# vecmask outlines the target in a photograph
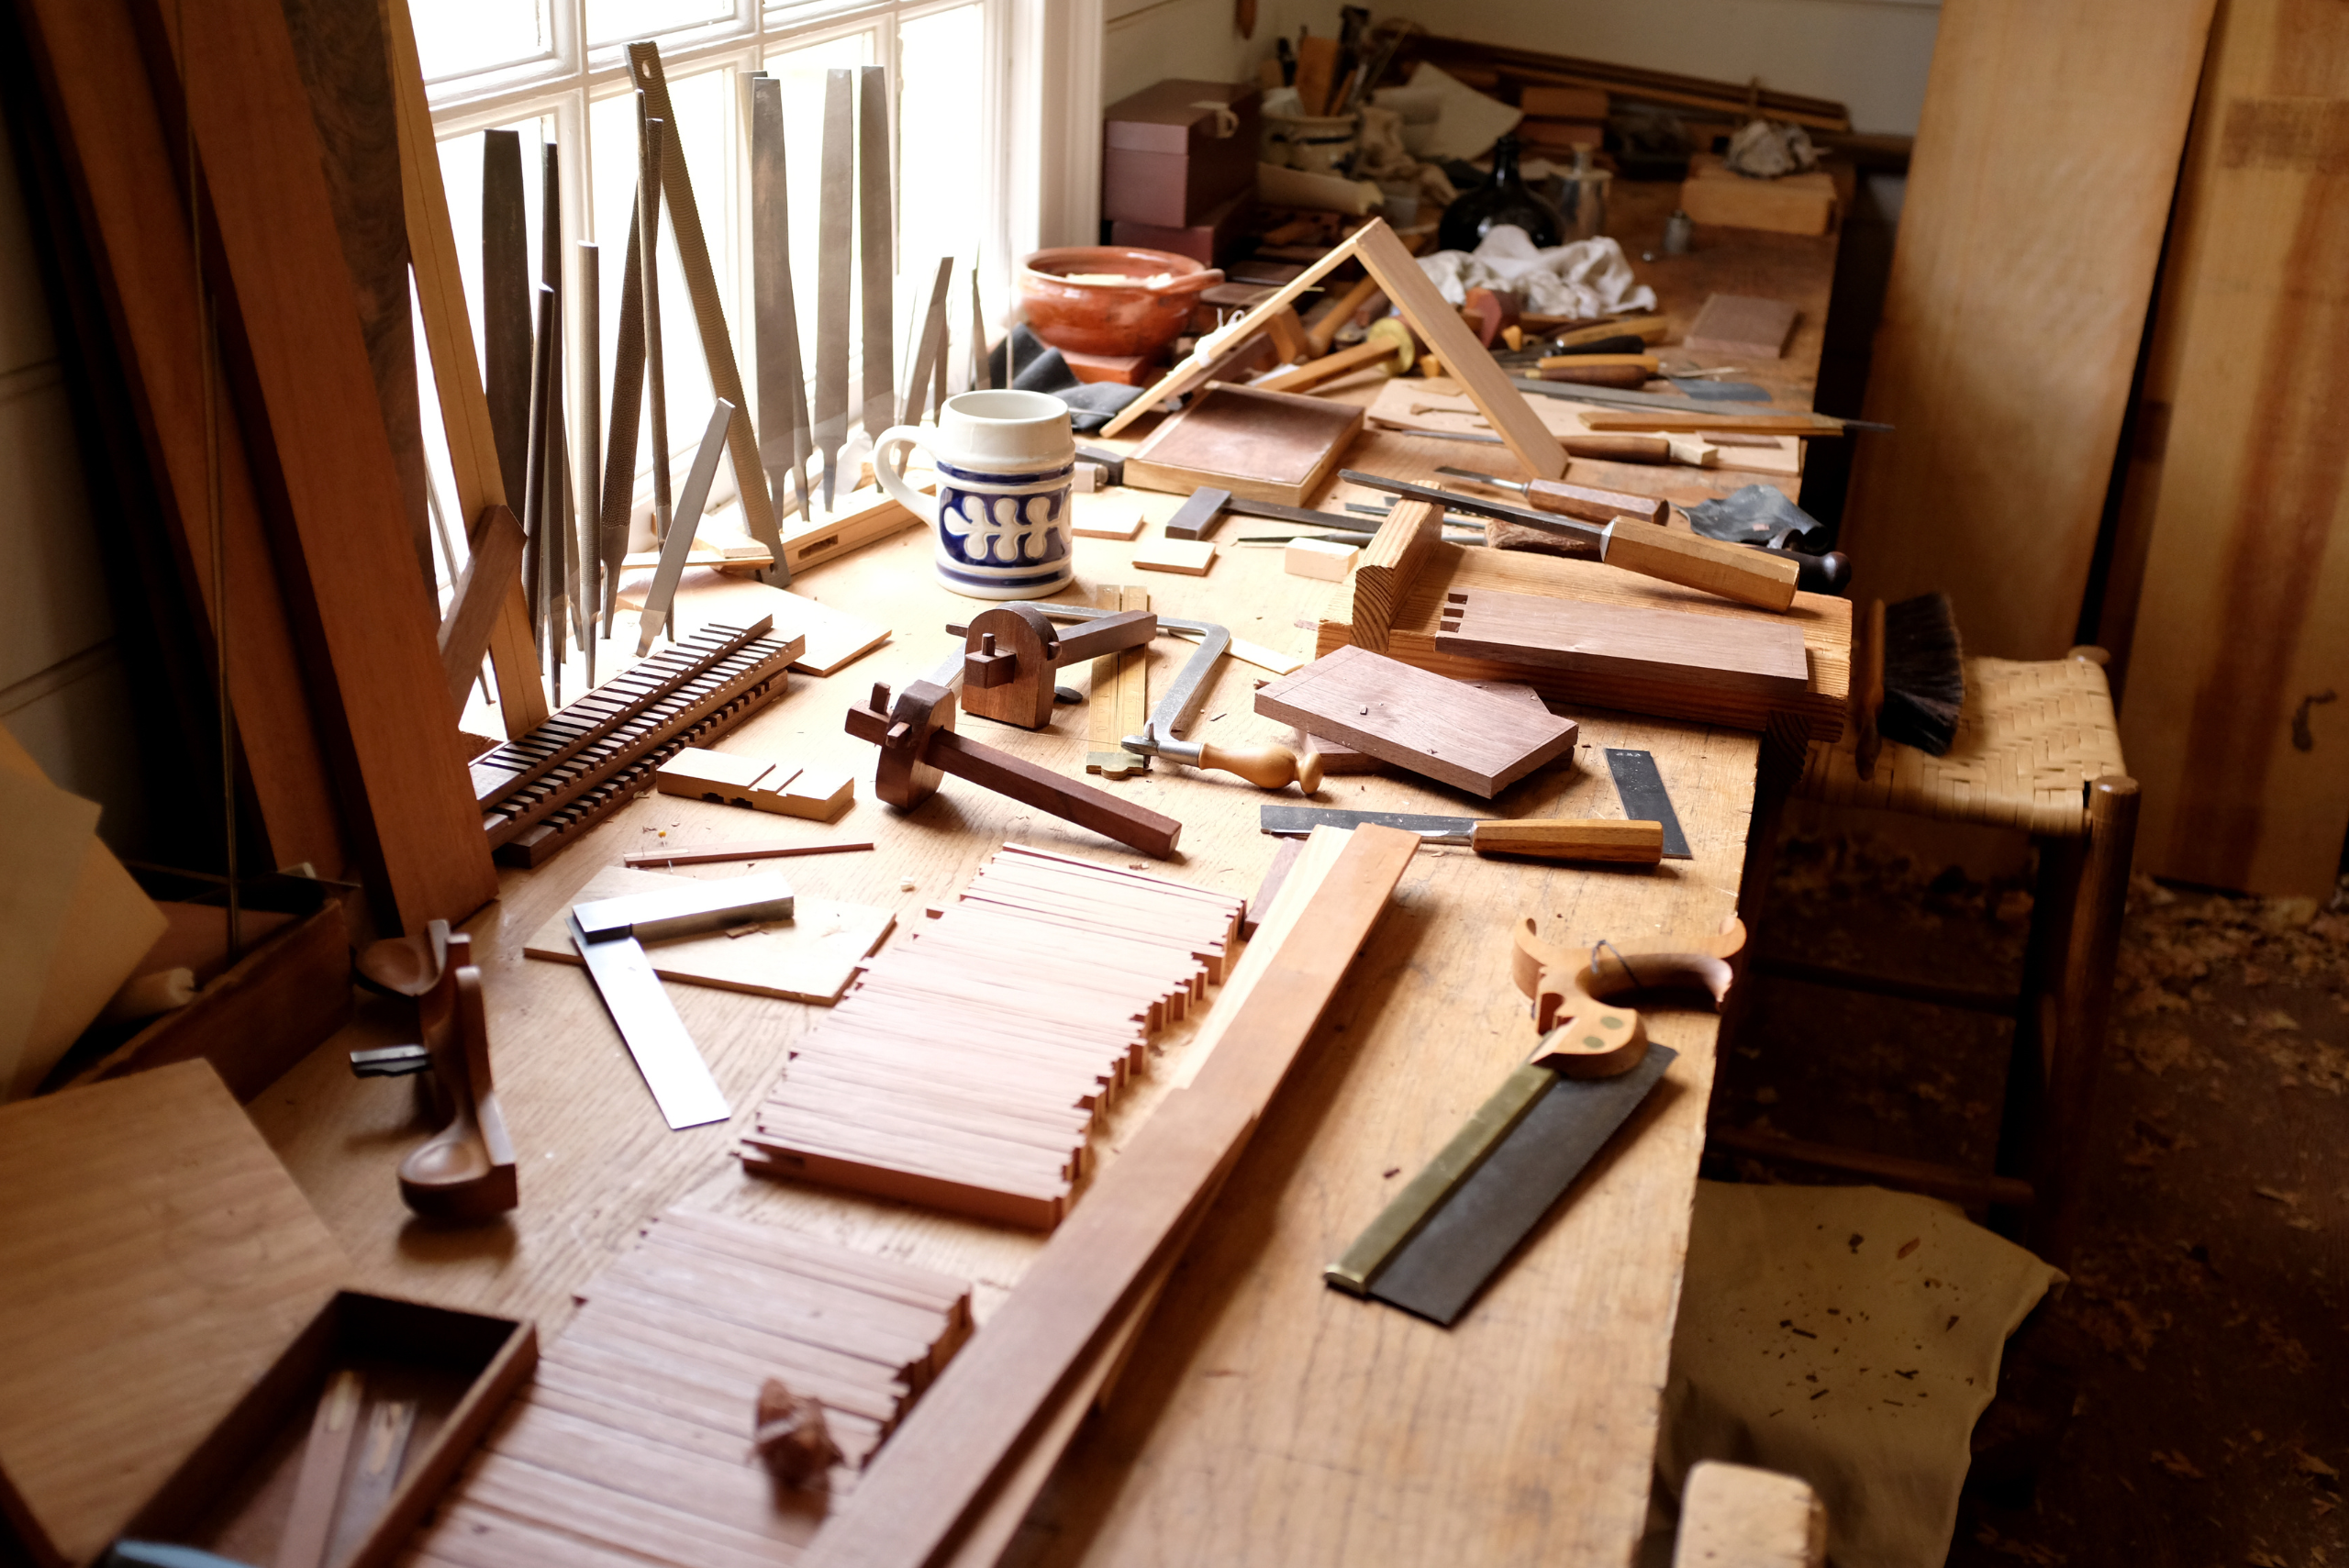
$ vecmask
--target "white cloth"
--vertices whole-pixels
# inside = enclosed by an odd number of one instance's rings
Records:
[[[1419,265],[1450,303],[1463,305],[1468,289],[1481,287],[1513,295],[1520,309],[1533,314],[1580,318],[1597,317],[1624,310],[1653,310],[1657,299],[1652,288],[1639,284],[1617,240],[1602,236],[1546,250],[1537,249],[1522,228],[1499,224],[1487,232],[1475,251],[1440,251],[1419,259]]]

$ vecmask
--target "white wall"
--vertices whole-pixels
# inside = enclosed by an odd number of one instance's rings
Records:
[[[0,718],[59,786],[102,803],[101,833],[118,849],[135,850],[143,828],[139,764],[127,676],[116,647],[104,563],[99,557],[71,410],[13,151],[0,125],[0,556],[11,576],[8,608],[0,617]]]
[[[1375,17],[1408,17],[1436,33],[1733,82],[1759,77],[1767,88],[1845,102],[1858,130],[1913,134],[1918,122],[1939,14],[1938,0],[1388,0],[1373,7]],[[1260,20],[1253,41],[1241,41],[1232,25],[1233,0],[1110,0],[1104,66],[1105,103],[1169,76],[1238,81],[1273,49],[1273,39],[1309,24],[1318,34],[1336,31],[1337,0],[1260,0]]]

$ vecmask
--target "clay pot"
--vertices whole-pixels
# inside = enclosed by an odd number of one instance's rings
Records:
[[[1030,328],[1044,342],[1065,351],[1107,356],[1149,355],[1158,352],[1181,333],[1191,317],[1198,294],[1222,281],[1223,273],[1178,254],[1125,247],[1098,246],[1050,248],[1026,257],[1018,276],[1020,302]]]

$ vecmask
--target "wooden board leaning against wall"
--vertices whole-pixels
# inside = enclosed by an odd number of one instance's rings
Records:
[[[2101,640],[2126,660],[2119,693],[2125,752],[2145,792],[2138,864],[2152,874],[2271,895],[2324,897],[2333,886],[2349,813],[2349,451],[2336,422],[2349,396],[2349,12],[2288,0],[2228,0],[2217,27],[2172,233],[2107,597]]]
[[[2211,15],[2213,0],[1953,0],[1943,13],[1865,400],[1865,417],[1897,427],[1859,445],[1841,544],[1854,562],[1854,602],[1949,591],[1970,653],[2021,659],[2055,659],[2073,642]]]

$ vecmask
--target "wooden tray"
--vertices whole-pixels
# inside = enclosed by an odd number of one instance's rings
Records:
[[[377,1568],[390,1562],[529,1373],[537,1360],[536,1331],[527,1323],[344,1290],[328,1301],[262,1379],[139,1512],[126,1533],[138,1538],[195,1546],[253,1564],[275,1562],[296,1495],[315,1415],[332,1374],[348,1368],[362,1373],[363,1389],[322,1563],[337,1568]],[[366,1479],[376,1414],[395,1402],[414,1402],[415,1413],[394,1483]]]

